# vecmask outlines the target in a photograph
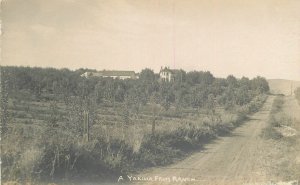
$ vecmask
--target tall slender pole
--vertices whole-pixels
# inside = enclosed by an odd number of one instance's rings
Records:
[[[173,0],[172,5],[172,39],[173,43],[172,41],[173,49],[173,68],[175,69],[176,58],[175,49],[176,49],[175,47],[176,43],[175,36],[175,0]]]

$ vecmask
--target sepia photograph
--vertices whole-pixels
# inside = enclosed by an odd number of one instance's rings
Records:
[[[300,0],[1,0],[0,24],[1,28],[0,89],[0,114],[1,118],[0,137],[0,185],[300,185]]]

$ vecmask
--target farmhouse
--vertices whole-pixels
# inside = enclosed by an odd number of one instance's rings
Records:
[[[176,77],[180,72],[180,70],[175,69],[171,69],[168,67],[161,67],[159,74],[161,82],[162,81],[167,82],[174,81]]]
[[[86,72],[81,75],[83,77],[89,78],[92,77],[110,77],[114,79],[123,79],[121,80],[128,79],[137,79],[138,77],[138,75],[133,71],[118,71],[114,70],[112,71],[106,70],[102,70],[104,71],[94,72]]]

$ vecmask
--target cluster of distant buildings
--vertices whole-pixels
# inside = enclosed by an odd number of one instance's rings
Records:
[[[122,79],[120,80],[129,79],[137,79],[139,78],[139,74],[134,72],[135,71],[127,71],[109,70],[101,70],[103,71],[91,72],[86,72],[81,75],[83,77],[89,78],[94,77],[104,77],[102,78],[109,77],[115,79]],[[168,68],[170,67],[161,67],[159,74],[160,80],[162,81],[169,82],[173,80],[174,80],[176,73],[178,73],[179,70],[173,69]]]

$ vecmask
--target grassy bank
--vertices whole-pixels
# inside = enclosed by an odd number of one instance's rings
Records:
[[[291,134],[286,132],[291,132],[294,130],[291,130],[290,126],[292,125],[293,121],[291,117],[284,113],[283,109],[285,102],[284,96],[277,96],[274,101],[272,105],[272,108],[269,117],[267,125],[267,127],[263,130],[262,135],[264,138],[269,139],[275,139],[275,140],[280,139],[286,134],[288,135]]]
[[[282,119],[284,118],[284,116],[282,112],[282,108],[284,103],[284,99],[283,96],[279,95],[274,99],[269,117],[267,125],[267,127],[263,129],[262,134],[263,137],[267,139],[279,139],[283,136],[275,129],[279,127],[280,127]]]
[[[270,113],[267,127],[263,130],[262,135],[267,140],[273,145],[274,150],[271,151],[270,155],[277,159],[274,163],[272,168],[270,172],[284,181],[291,181],[300,179],[300,157],[299,153],[300,149],[300,137],[299,133],[300,129],[299,114],[300,108],[294,97],[277,96],[273,104],[271,113]]]

